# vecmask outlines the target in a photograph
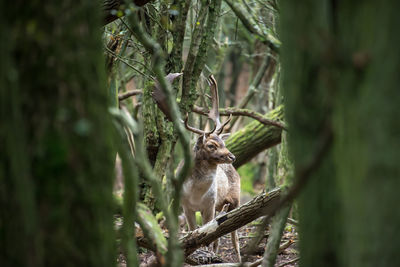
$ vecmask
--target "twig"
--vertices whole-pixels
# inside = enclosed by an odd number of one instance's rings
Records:
[[[281,245],[278,250],[278,253],[276,254],[280,254],[281,253],[289,247],[294,243],[296,243],[291,239]]]
[[[232,108],[221,108],[220,110],[219,108],[220,115],[225,116],[233,115],[236,116],[246,116],[255,119],[261,123],[265,125],[272,125],[278,127],[287,131],[287,128],[282,124],[278,122],[267,119],[263,117],[260,113],[246,109]],[[196,106],[193,106],[192,110],[198,114],[207,115],[209,111],[208,110],[208,109]]]
[[[119,102],[120,101],[124,100],[132,96],[139,95],[137,94],[142,94],[142,91],[140,90],[131,90],[126,92],[125,92],[118,95]]]
[[[256,267],[260,265],[262,263],[263,259],[264,258],[261,258],[257,260],[249,265],[249,267]]]
[[[258,91],[258,88],[264,76],[268,69],[270,69],[269,81],[269,83],[272,78],[272,75],[275,70],[276,62],[276,61],[273,57],[273,53],[270,53],[264,57],[263,62],[256,74],[249,87],[246,93],[246,94],[238,106],[239,109],[244,109],[253,97]],[[230,128],[232,128],[237,121],[237,118],[235,118],[231,121]]]
[[[254,267],[259,266],[262,262],[262,258],[250,263],[251,262],[233,263],[226,263],[212,264],[202,265],[198,265],[198,267]]]
[[[116,54],[111,50],[107,47],[104,48],[108,51],[107,52],[111,54],[115,57],[120,61],[122,62],[137,72],[145,77],[152,79],[150,78],[152,77],[150,77],[141,71],[139,70],[131,64],[126,61],[120,57],[120,56]]]
[[[255,34],[262,38],[265,44],[266,43],[270,48],[270,49],[276,52],[279,52],[280,45],[280,41],[275,38],[272,34],[268,33],[269,32],[264,33],[255,25],[246,13],[241,7],[238,3],[237,1],[228,0],[224,0],[229,6],[242,23],[245,28],[251,33]]]
[[[296,257],[298,258],[295,258],[291,260],[286,262],[279,265],[278,267],[282,267],[296,262],[300,260],[300,257]]]
[[[299,225],[299,222],[291,218],[287,218],[287,220],[289,223],[294,225],[297,226]]]

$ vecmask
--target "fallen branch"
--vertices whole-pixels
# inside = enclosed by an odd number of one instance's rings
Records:
[[[263,259],[261,259],[263,258],[259,259],[254,262],[250,263],[251,262],[239,263],[226,263],[214,264],[202,265],[198,265],[198,267],[255,267],[260,265],[261,264]]]
[[[263,255],[265,252],[265,245],[261,246],[259,246],[255,249],[249,248],[249,246],[245,245],[241,250],[241,254],[244,255]],[[278,248],[277,253],[278,255],[282,253],[289,247],[296,242],[292,240],[288,240],[288,241],[284,243]]]
[[[276,205],[280,202],[281,191],[279,188],[273,190],[268,193],[263,193],[257,196],[245,204],[225,214],[217,216],[215,219],[203,226],[189,233],[180,240],[186,257],[192,253],[201,246],[208,245],[216,239],[241,227],[262,216],[268,215],[270,211],[274,210]]]
[[[287,241],[280,246],[277,252],[277,254],[281,254],[284,251],[294,243],[295,243],[294,241],[290,239],[290,240]]]
[[[292,264],[300,260],[300,257],[296,257],[298,258],[295,258],[291,260],[286,262],[279,265],[278,267],[282,267],[287,265]]]

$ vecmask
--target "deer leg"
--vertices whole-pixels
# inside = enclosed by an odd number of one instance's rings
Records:
[[[212,220],[215,216],[215,205],[210,205],[212,206],[208,209],[206,209],[201,212],[202,216],[203,224],[204,225]],[[212,250],[208,248],[207,246],[207,250]]]
[[[215,210],[214,205],[211,205],[213,206],[208,209],[206,209],[201,212],[203,221],[203,225],[204,225],[210,221],[214,218]]]
[[[237,231],[236,230],[232,232],[231,233],[231,237],[232,243],[234,247],[238,260],[238,262],[241,262],[240,249],[238,239]]]
[[[191,210],[184,208],[184,212],[187,223],[189,227],[190,232],[191,231],[195,230],[196,226],[196,219],[195,212]]]
[[[218,254],[219,250],[219,238],[217,238],[213,243],[213,249],[214,253]]]

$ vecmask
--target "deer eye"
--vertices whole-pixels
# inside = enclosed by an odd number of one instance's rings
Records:
[[[215,145],[210,144],[206,146],[209,147],[207,148],[214,150],[215,149]]]

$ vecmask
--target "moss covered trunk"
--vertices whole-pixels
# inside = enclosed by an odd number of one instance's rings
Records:
[[[396,266],[400,264],[400,230],[400,211],[397,206],[400,170],[398,162],[400,156],[398,112],[400,77],[398,73],[400,54],[395,46],[400,40],[400,36],[397,32],[400,21],[397,11],[400,7],[397,1],[310,1],[300,2],[282,2],[282,57],[287,118],[290,129],[290,143],[292,156],[297,169],[301,169],[314,155],[324,131],[331,129],[334,139],[320,166],[314,169],[310,180],[299,200],[301,251],[301,266]]]
[[[100,34],[100,19],[98,2],[89,0],[77,2],[65,1],[44,3],[20,1],[2,1],[0,5],[0,59],[0,115],[2,124],[0,132],[0,252],[1,266],[112,266],[114,262],[114,249],[112,192],[113,170],[111,123],[107,109],[108,103]]]
[[[263,151],[268,148],[278,144],[281,142],[281,137],[282,129],[275,126],[267,126],[257,121],[253,121],[240,130],[231,135],[226,142],[227,148],[236,156],[236,160],[233,164],[235,168],[238,168],[250,160],[259,153]],[[276,121],[283,119],[283,107],[281,106],[264,115],[266,119]]]

